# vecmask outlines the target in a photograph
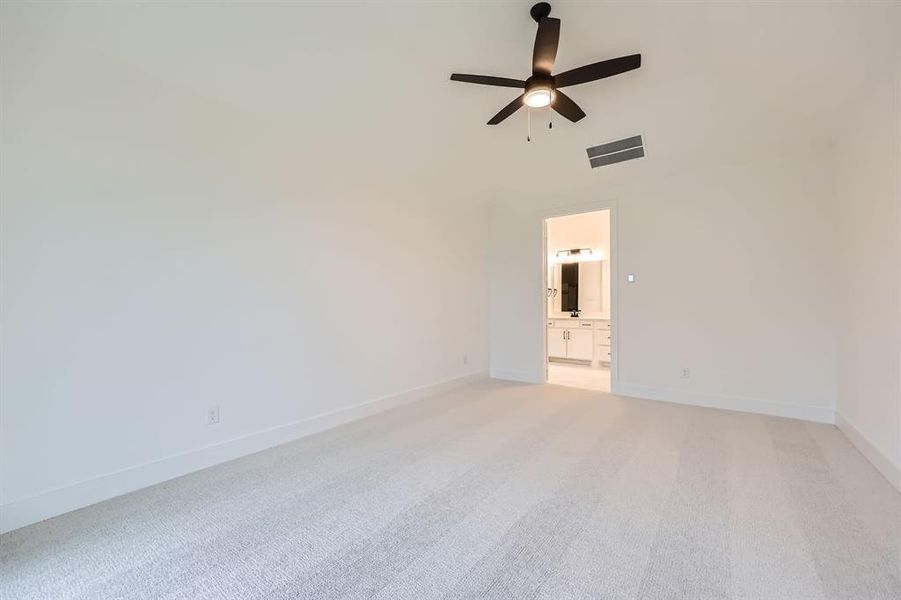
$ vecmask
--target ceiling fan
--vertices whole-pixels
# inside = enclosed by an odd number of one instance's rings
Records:
[[[641,54],[635,54],[602,61],[553,75],[552,71],[557,53],[560,31],[560,20],[549,16],[552,7],[546,2],[538,2],[529,12],[538,25],[533,54],[532,76],[525,80],[481,75],[453,73],[449,79],[456,81],[486,85],[525,89],[523,93],[498,112],[487,124],[496,126],[524,105],[534,108],[549,106],[574,123],[587,115],[572,99],[562,92],[560,88],[581,84],[609,77],[639,68],[641,64]]]

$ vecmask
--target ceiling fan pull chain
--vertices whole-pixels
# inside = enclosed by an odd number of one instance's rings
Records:
[[[552,120],[553,114],[550,103],[548,106],[548,115],[549,129],[552,129],[553,124]]]
[[[531,108],[527,108],[527,142],[531,142]]]

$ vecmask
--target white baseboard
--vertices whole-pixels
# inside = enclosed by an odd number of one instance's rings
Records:
[[[613,391],[617,395],[697,406],[791,418],[831,424],[835,424],[835,411],[831,409],[773,402],[766,400],[690,392],[682,390],[664,389],[625,383],[618,383]],[[536,384],[546,383],[541,374],[531,370],[492,368],[490,372],[490,378]]]
[[[791,418],[830,424],[835,423],[835,411],[831,409],[774,402],[766,400],[691,392],[680,390],[654,388],[629,384],[619,383],[614,393],[618,395],[697,406]]]
[[[0,534],[18,528],[208,467],[257,452],[396,407],[423,399],[485,378],[487,373],[479,372],[372,400],[352,406],[246,435],[205,447],[142,464],[27,497],[14,500],[0,506]]]
[[[537,374],[533,371],[515,369],[495,368],[491,368],[490,373],[490,378],[495,379],[536,384],[545,383],[544,378],[539,374]]]
[[[876,467],[901,494],[901,466],[894,464],[892,460],[874,445],[854,426],[840,413],[836,413],[835,423],[838,428],[861,453],[866,458]]]

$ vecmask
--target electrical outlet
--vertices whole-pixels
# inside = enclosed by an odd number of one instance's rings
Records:
[[[207,424],[212,425],[220,423],[220,409],[218,405],[208,407],[207,416]]]
[[[691,374],[690,369],[688,368],[682,368],[681,373],[681,378],[686,379],[690,378]]]

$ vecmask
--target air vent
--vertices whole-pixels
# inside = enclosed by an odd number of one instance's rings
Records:
[[[618,140],[587,148],[587,152],[591,168],[603,166],[644,157],[645,155],[642,136],[638,135]]]

